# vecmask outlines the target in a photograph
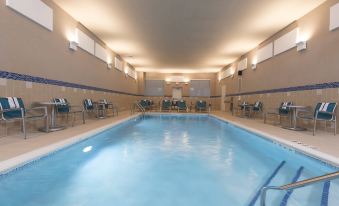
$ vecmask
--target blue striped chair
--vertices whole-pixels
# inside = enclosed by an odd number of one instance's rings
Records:
[[[255,117],[255,115],[263,112],[263,103],[259,101],[255,102],[255,103],[252,108],[252,112],[254,119]]]
[[[178,112],[183,111],[187,112],[187,105],[185,100],[179,100],[177,103]]]
[[[149,110],[151,107],[151,101],[147,99],[142,99],[144,100],[140,100],[140,102],[139,102],[142,107],[146,110]]]
[[[72,114],[72,126],[74,126],[75,118],[76,118],[76,114],[79,113],[82,115],[82,120],[84,125],[85,123],[85,116],[84,109],[82,106],[70,105],[66,98],[53,98],[51,102],[58,103],[58,105],[56,105],[56,109],[57,113],[62,115],[66,115],[67,119],[67,123],[69,114]]]
[[[266,123],[267,117],[270,115],[274,115],[279,117],[279,122],[281,125],[281,119],[283,116],[291,118],[290,119],[290,124],[292,120],[291,115],[291,110],[289,106],[293,105],[293,102],[282,102],[279,107],[278,109],[271,110],[266,112],[264,115],[264,123]]]
[[[28,109],[25,108],[23,101],[21,98],[13,97],[0,97],[0,107],[1,121],[9,122],[16,121],[21,121],[22,130],[24,134],[24,135],[25,140],[27,137],[26,126],[26,121],[33,120],[37,120],[44,119],[45,123],[46,131],[48,131],[48,118],[47,107],[35,107]],[[7,129],[6,127],[6,131],[7,133]]]
[[[90,99],[85,99],[83,102],[84,107],[85,111],[89,112],[94,111],[94,104],[92,100]]]
[[[315,135],[317,123],[317,121],[325,121],[325,123],[328,122],[334,122],[334,135],[336,135],[336,111],[337,103],[333,102],[323,102],[321,103],[317,103],[317,104],[312,115],[308,115],[304,113],[302,113],[298,114],[298,118],[309,120],[312,120],[313,122],[313,135]]]
[[[170,111],[171,109],[171,104],[172,106],[171,100],[167,99],[163,99],[161,105],[161,111]]]
[[[196,100],[195,109],[195,110],[200,112],[207,111],[207,105],[206,101],[202,100],[198,100],[197,102]]]

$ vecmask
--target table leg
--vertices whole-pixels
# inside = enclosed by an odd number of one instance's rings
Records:
[[[45,132],[52,132],[61,130],[65,129],[65,126],[60,126],[56,125],[56,116],[55,105],[51,105],[51,113],[49,114],[51,118],[50,117],[51,121],[50,124],[51,124],[48,130],[46,130],[45,126],[44,128],[40,128],[39,130]]]

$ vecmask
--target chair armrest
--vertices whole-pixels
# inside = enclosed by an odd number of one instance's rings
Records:
[[[1,113],[6,112],[16,111],[20,111],[24,108],[15,108],[11,109],[4,109],[0,110]]]
[[[317,113],[327,114],[332,115],[333,115],[337,112],[333,111],[335,112],[327,112],[321,111],[317,111]]]

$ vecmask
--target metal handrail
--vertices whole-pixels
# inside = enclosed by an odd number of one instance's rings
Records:
[[[146,111],[144,107],[138,102],[137,101],[133,103],[131,107],[131,113],[134,114],[136,106],[137,107],[138,107],[140,111],[141,111],[143,116],[144,116]]]
[[[271,186],[263,187],[261,190],[261,195],[260,206],[266,206],[266,202],[265,204],[266,199],[266,195],[268,190],[290,190],[299,188],[303,187],[317,183],[322,182],[329,181],[334,179],[339,178],[339,171],[335,172],[324,175],[311,178],[300,181],[294,183],[288,184],[281,186]]]

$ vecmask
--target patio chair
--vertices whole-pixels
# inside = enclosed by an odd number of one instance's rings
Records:
[[[94,105],[92,100],[90,99],[86,99],[83,101],[84,109],[85,111],[89,112],[93,112],[94,110]]]
[[[187,108],[186,101],[184,100],[179,100],[177,103],[178,112],[183,111],[187,112]]]
[[[146,110],[150,110],[151,106],[151,101],[147,99],[142,99],[144,100],[140,100],[140,102],[139,102],[142,107]]]
[[[264,116],[264,123],[266,123],[268,116],[278,116],[279,118],[279,123],[281,124],[282,121],[281,120],[282,117],[289,117],[290,119],[290,124],[292,124],[291,111],[291,109],[287,106],[290,106],[294,104],[291,102],[283,102],[279,105],[281,106],[277,109],[270,110],[265,113]]]
[[[297,118],[302,119],[309,120],[313,121],[313,136],[314,136],[316,131],[317,121],[325,121],[325,129],[326,127],[326,123],[329,122],[333,122],[334,126],[334,135],[336,135],[336,126],[337,128],[336,121],[336,111],[337,103],[331,102],[325,102],[321,103],[317,103],[317,104],[312,115],[307,112],[299,112],[297,116]]]
[[[197,100],[199,101],[196,101],[195,107],[195,111],[203,112],[207,111],[207,105],[206,101],[202,100]]]
[[[81,106],[74,105],[70,105],[66,98],[54,98],[51,100],[55,103],[59,103],[60,104],[56,105],[56,112],[59,114],[66,115],[67,121],[68,123],[68,117],[70,113],[72,116],[72,126],[74,126],[75,118],[76,118],[76,114],[80,113],[82,116],[82,120],[84,125],[85,123],[85,117],[84,108]]]
[[[259,101],[255,102],[255,103],[252,108],[252,113],[254,119],[256,115],[257,114],[263,113],[263,103]]]
[[[162,99],[161,106],[161,111],[170,111],[171,109],[171,104],[172,104],[170,100],[168,99],[164,99],[163,101]]]
[[[6,123],[8,122],[21,121],[21,127],[22,131],[24,134],[24,139],[28,138],[27,137],[26,125],[26,121],[45,119],[45,123],[46,131],[48,131],[48,123],[49,125],[48,118],[47,107],[35,107],[28,109],[25,108],[23,101],[21,98],[13,97],[0,97],[0,108],[1,118],[0,120],[5,122]],[[6,128],[6,134],[7,132],[7,126]]]

